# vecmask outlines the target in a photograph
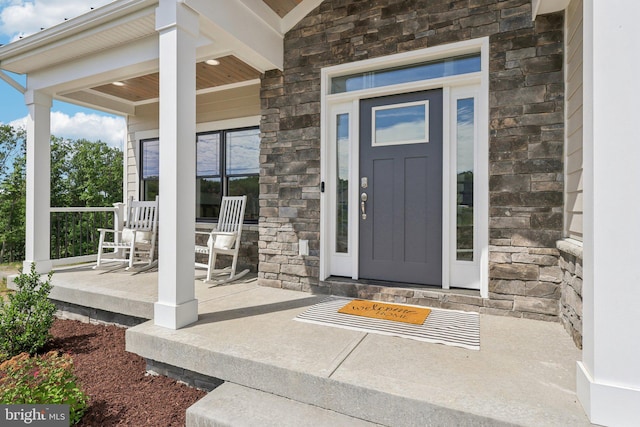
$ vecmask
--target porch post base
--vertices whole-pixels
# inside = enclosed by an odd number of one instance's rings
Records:
[[[46,274],[50,272],[53,268],[53,262],[48,259],[46,260],[27,260],[23,261],[23,265],[22,272],[26,274],[30,273],[31,265],[35,263],[36,267],[36,272],[40,274]]]
[[[640,404],[640,390],[625,387],[620,385],[599,383],[594,380],[587,368],[582,362],[577,361],[577,396],[591,422],[600,425],[616,425],[621,426],[630,425],[637,420],[638,412],[638,407]]]
[[[178,305],[167,304],[160,302],[156,302],[154,305],[154,325],[176,330],[193,323],[198,320],[198,303],[197,299],[194,299]]]

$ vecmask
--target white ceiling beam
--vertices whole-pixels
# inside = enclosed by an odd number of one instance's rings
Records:
[[[323,0],[304,0],[300,3],[283,18],[281,24],[281,30],[283,34],[290,30],[313,10],[321,4]]]
[[[41,90],[53,94],[66,93],[136,76],[158,71],[158,37],[154,35],[131,43],[65,63],[57,65],[41,71],[33,72],[28,75],[27,84],[28,89]]]
[[[217,32],[225,33],[235,39],[236,45],[240,47],[239,51],[249,51],[254,58],[253,65],[258,67],[262,71],[275,68],[282,69],[284,53],[283,48],[283,36],[279,28],[274,28],[269,21],[261,18],[245,4],[239,0],[183,0],[186,5],[196,11],[210,22]]]
[[[281,19],[279,15],[264,2],[264,0],[239,0],[246,8],[250,10],[261,19],[267,23],[271,27],[278,30],[280,33],[281,23]]]
[[[57,100],[63,101],[113,114],[118,114],[135,115],[135,106],[133,103],[125,102],[114,97],[111,97],[92,90],[86,90],[84,91],[79,91],[62,95],[56,97]]]

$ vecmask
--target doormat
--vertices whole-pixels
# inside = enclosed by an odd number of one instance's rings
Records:
[[[353,300],[338,310],[339,313],[361,316],[392,321],[414,324],[418,325],[422,325],[431,311],[429,308],[422,308],[404,305],[392,304],[363,300]]]
[[[474,350],[480,350],[480,330],[479,313],[431,308],[431,312],[422,325],[413,324],[339,313],[340,309],[352,301],[352,299],[332,296],[301,313],[293,319],[298,321],[370,333],[401,337],[425,342],[442,344]]]

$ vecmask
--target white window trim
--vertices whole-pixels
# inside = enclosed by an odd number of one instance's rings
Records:
[[[258,126],[260,125],[261,116],[247,116],[249,117],[236,118],[196,124],[196,133],[210,132],[222,130],[226,130],[240,128]]]
[[[398,104],[386,105],[371,108],[371,124],[372,146],[375,147],[396,145],[400,145],[420,143],[429,143],[429,103],[428,99],[423,101],[418,101]],[[397,109],[405,107],[417,106],[422,104],[424,107],[424,136],[425,137],[411,140],[399,140],[384,142],[377,142],[376,112],[393,109]]]
[[[457,155],[457,101],[461,99],[474,98],[474,158],[473,162],[474,176],[481,176],[480,171],[488,176],[488,159],[479,162],[480,142],[479,114],[481,94],[478,85],[466,87],[455,87],[450,90],[450,111],[449,115],[450,121],[450,143],[449,150],[451,162],[449,177],[450,192],[446,201],[449,205],[450,216],[449,221],[450,226],[448,234],[449,238],[450,276],[449,280],[450,286],[475,289],[481,288],[479,281],[480,277],[480,247],[479,242],[487,237],[480,237],[483,227],[479,227],[482,210],[475,206],[488,206],[488,200],[481,200],[488,192],[488,181],[474,179],[473,189],[474,195],[473,261],[457,260],[457,203],[456,199],[457,193],[457,171],[454,165]]]
[[[336,252],[336,221],[330,221],[328,233],[326,237],[328,251],[331,258],[330,263],[335,275],[349,275],[353,268],[351,264],[353,256],[354,244],[352,225],[353,220],[349,217],[348,226],[348,249],[346,253],[340,253]],[[329,114],[329,137],[331,141],[335,141],[337,137],[337,116],[347,114],[349,118],[349,148],[353,147],[354,136],[353,132],[354,126],[351,103],[333,105]],[[337,185],[336,179],[337,173],[336,169],[327,175],[325,183],[325,193],[328,199],[327,206],[331,210],[332,214],[336,212],[337,199],[335,189]],[[350,167],[349,182],[349,200],[354,200],[354,191],[357,191],[357,184],[353,180],[353,174]],[[333,144],[328,144],[327,149],[327,155],[336,158],[338,153],[332,149]],[[353,152],[349,151],[349,165],[353,163],[352,158]],[[349,215],[350,217],[353,209],[349,209]]]
[[[451,287],[451,243],[449,238],[451,226],[451,174],[450,117],[451,102],[450,97],[452,88],[475,85],[479,88],[477,102],[477,125],[478,131],[476,164],[478,176],[487,178],[478,184],[478,191],[473,195],[477,197],[477,224],[478,232],[477,253],[480,296],[488,298],[488,205],[488,188],[489,80],[488,76],[489,62],[489,38],[477,39],[433,47],[389,56],[328,67],[321,69],[321,181],[327,184],[331,178],[331,168],[329,147],[331,135],[330,125],[337,110],[344,112],[343,107],[350,105],[350,141],[359,141],[358,129],[359,117],[358,105],[360,99],[413,91],[443,88],[443,195],[443,289]],[[345,75],[433,60],[481,52],[481,71],[472,73],[335,94],[330,94],[332,78]],[[324,280],[332,274],[332,239],[328,238],[334,230],[331,225],[333,196],[329,196],[332,188],[328,184],[321,195],[320,232],[320,280]],[[351,278],[358,279],[358,222],[357,209],[351,208],[349,226],[349,254],[351,258]],[[358,168],[359,144],[351,143],[350,200],[356,200],[359,187],[359,172]]]

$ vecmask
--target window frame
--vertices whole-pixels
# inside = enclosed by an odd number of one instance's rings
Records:
[[[143,138],[139,140],[140,165],[139,170],[139,194],[141,195],[140,200],[146,200],[146,183],[150,181],[159,182],[159,171],[157,177],[149,179],[144,179],[144,172],[145,162],[144,151],[143,147],[145,143],[157,141],[158,145],[158,153],[159,151],[159,136]],[[159,164],[157,169],[159,170]]]
[[[260,131],[259,126],[247,126],[228,129],[223,129],[199,132],[196,133],[196,145],[198,140],[198,136],[203,135],[220,134],[219,142],[220,146],[219,153],[219,175],[205,175],[199,176],[196,169],[196,179],[207,178],[219,178],[221,183],[221,197],[229,194],[229,182],[230,178],[252,177],[252,176],[259,177],[259,172],[250,174],[231,174],[227,173],[227,134],[244,131],[255,130]],[[196,216],[196,222],[206,223],[217,222],[219,218],[200,217]],[[259,219],[248,219],[244,218],[244,223],[251,224],[257,224]]]
[[[258,124],[242,124],[252,118],[248,118],[248,120],[236,120],[224,121],[229,125],[236,124],[236,126],[218,126],[214,129],[200,130],[196,132],[194,143],[197,143],[199,135],[215,134],[219,134],[219,175],[197,175],[197,164],[194,166],[196,170],[196,180],[200,179],[213,178],[220,179],[221,185],[221,198],[229,193],[229,180],[233,178],[260,177],[259,169],[257,173],[227,174],[227,134],[244,131],[253,130],[257,130],[259,139],[260,128]],[[147,182],[152,181],[159,182],[159,176],[154,179],[143,179],[143,173],[145,162],[143,144],[152,141],[159,141],[159,136],[149,136],[137,138],[138,142],[139,158],[140,158],[138,172],[139,180],[138,191],[140,195],[140,199],[144,199],[145,193],[145,186]],[[196,211],[196,223],[216,223],[219,217],[198,217]],[[257,224],[260,219],[245,219],[242,221],[246,224]]]

